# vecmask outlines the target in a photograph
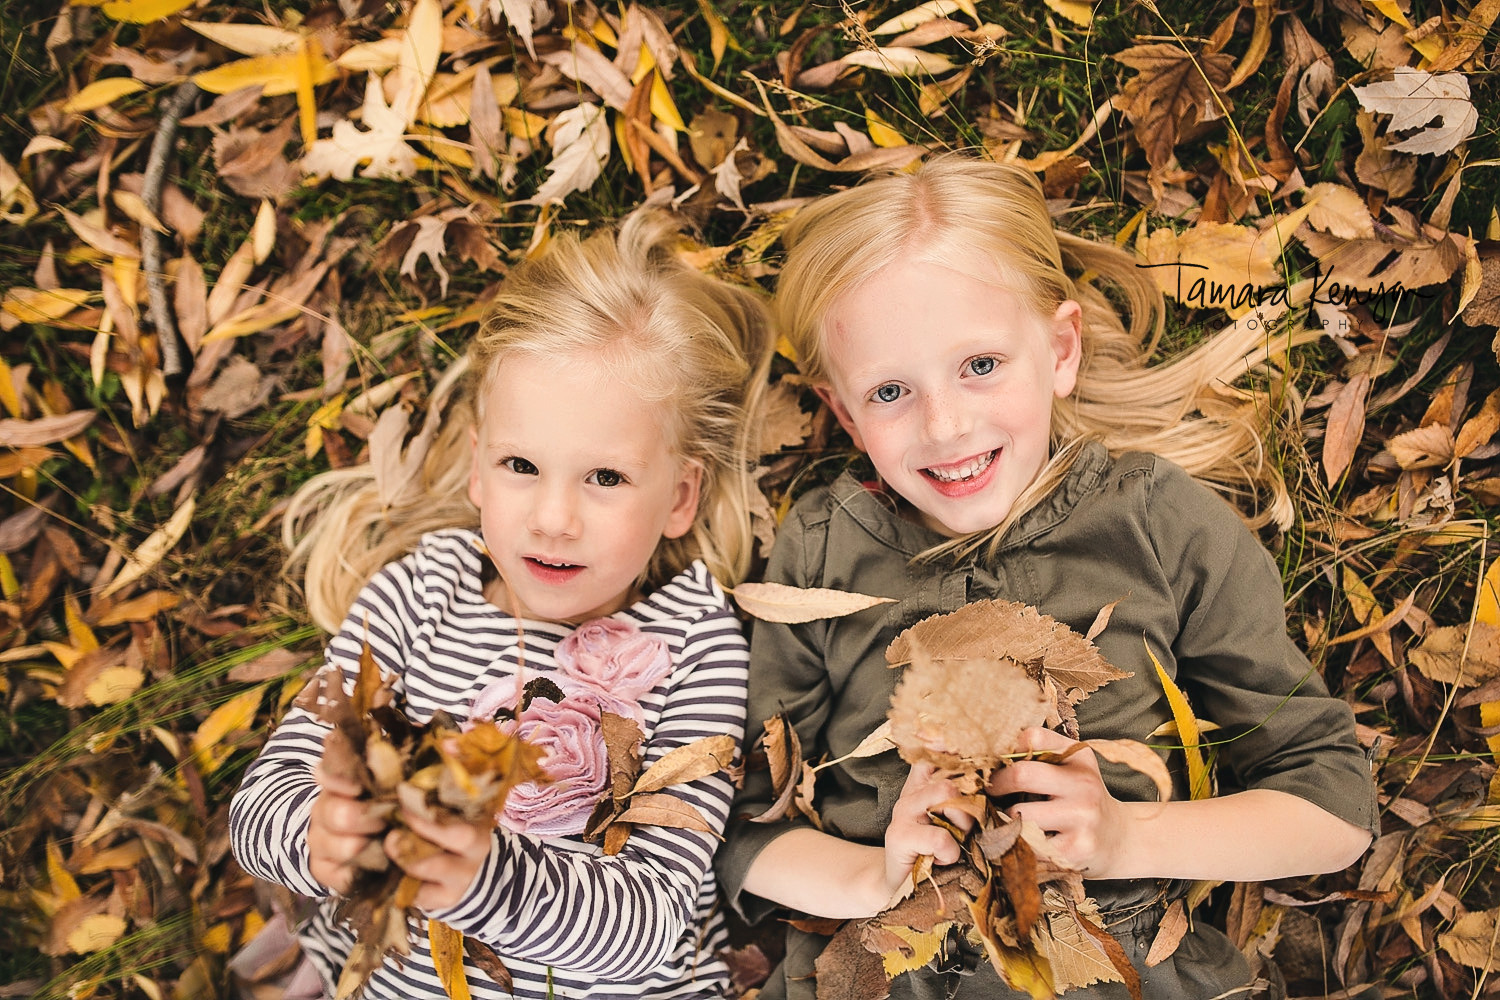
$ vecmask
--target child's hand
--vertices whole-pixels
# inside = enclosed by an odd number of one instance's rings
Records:
[[[1105,787],[1094,752],[1085,748],[1076,752],[1059,764],[1034,760],[1018,760],[995,770],[988,787],[989,794],[1002,797],[1024,792],[1041,799],[1020,802],[1007,810],[1011,816],[1030,820],[1050,836],[1050,844],[1069,864],[1094,877],[1106,877],[1118,852],[1124,847],[1129,825],[1127,810]],[[1022,750],[1064,752],[1076,742],[1047,728],[1036,727],[1022,733]]]
[[[353,780],[331,773],[321,760],[314,771],[319,790],[311,808],[308,849],[310,873],[318,882],[340,895],[347,893],[360,866],[354,862],[362,853],[373,850],[373,838],[384,830],[386,823],[370,811],[368,802],[358,799],[362,789]]]
[[[423,882],[414,900],[416,906],[428,911],[448,908],[458,903],[476,878],[489,854],[495,833],[493,820],[480,824],[455,821],[446,823],[424,818],[404,809],[402,816],[409,830],[394,830],[385,838],[386,853],[401,866],[406,874]],[[415,844],[409,839],[414,833],[424,844]]]
[[[930,764],[913,765],[892,813],[892,818],[885,835],[885,861],[887,888],[892,894],[905,883],[920,855],[931,855],[938,866],[959,861],[960,845],[947,830],[932,823],[928,811],[960,795],[959,791],[949,779],[938,774]],[[943,810],[943,816],[963,831],[973,825],[973,817],[956,809]]]

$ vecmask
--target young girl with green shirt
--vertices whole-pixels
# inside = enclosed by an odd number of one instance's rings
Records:
[[[1077,707],[1082,736],[1144,740],[1173,717],[1147,648],[1215,729],[1220,795],[1191,801],[1181,775],[1174,801],[1161,806],[1146,778],[1079,751],[1057,764],[1028,759],[996,770],[988,791],[1020,802],[1008,811],[1042,827],[1057,852],[1082,871],[1105,924],[1141,974],[1145,997],[1204,999],[1253,986],[1249,965],[1222,933],[1197,919],[1168,961],[1144,964],[1163,912],[1195,879],[1253,881],[1340,870],[1361,856],[1377,823],[1371,774],[1346,705],[1332,696],[1287,634],[1278,569],[1239,514],[1207,485],[1274,500],[1261,520],[1285,519],[1286,492],[1260,451],[1268,398],[1228,384],[1287,345],[1255,313],[1171,363],[1147,368],[1161,296],[1126,252],[1054,231],[1039,185],[1021,169],[952,156],[824,198],[793,220],[777,294],[778,316],[805,373],[881,478],[875,490],[847,475],[800,498],[779,532],[766,578],[793,586],[837,588],[897,599],[849,617],[792,625],[757,622],[751,642],[750,725],[785,711],[808,759],[843,757],[882,722],[900,672],[888,668],[882,652],[902,628],[987,597],[1024,602],[1083,633],[1104,606],[1118,602],[1096,643],[1109,663],[1133,675],[1102,687]],[[722,884],[740,913],[755,920],[779,906],[824,917],[869,917],[883,908],[921,854],[955,863],[959,845],[927,815],[956,794],[944,776],[888,753],[826,766],[816,788],[823,831],[804,823],[749,823],[773,801],[766,773],[748,775],[718,863]],[[981,954],[896,977],[892,998],[1017,997]],[[797,930],[761,998],[815,996],[815,959],[829,939]],[[1024,734],[1029,750],[1065,751],[1069,738],[1039,727]],[[1091,281],[1110,280],[1131,310],[1130,328]],[[1126,998],[1121,982],[1069,990],[1068,997]]]

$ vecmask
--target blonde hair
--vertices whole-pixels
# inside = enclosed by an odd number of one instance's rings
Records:
[[[513,356],[551,357],[585,351],[647,400],[670,406],[674,453],[702,467],[698,513],[687,535],[661,541],[638,581],[644,587],[658,587],[698,558],[725,584],[737,583],[749,568],[753,542],[749,519],[753,430],[766,385],[772,342],[764,298],[757,292],[701,273],[674,254],[679,225],[662,211],[641,211],[627,218],[617,231],[582,239],[572,234],[555,235],[541,253],[514,268],[495,295],[463,361],[434,389],[426,424],[413,445],[431,441],[415,488],[382,487],[372,465],[325,473],[298,489],[282,531],[291,551],[288,572],[303,568],[306,600],[315,623],[331,632],[338,627],[360,589],[381,567],[413,550],[423,533],[445,527],[478,527],[478,514],[467,495],[470,460],[469,428],[480,418],[479,400],[501,364]],[[462,401],[448,406],[449,392],[462,374]]]
[[[1261,504],[1248,519],[1255,525],[1290,522],[1291,505],[1278,470],[1264,456],[1264,441],[1274,400],[1269,392],[1230,388],[1235,381],[1285,351],[1292,338],[1268,333],[1263,323],[1240,323],[1220,332],[1165,364],[1146,365],[1163,331],[1164,304],[1160,289],[1125,250],[1055,230],[1039,183],[1020,167],[945,154],[911,172],[881,176],[813,203],[794,218],[782,236],[788,252],[779,276],[774,308],[778,328],[791,341],[805,376],[827,382],[824,338],[831,312],[841,299],[897,259],[936,264],[1017,293],[1044,319],[1070,299],[1082,309],[1082,354],[1074,393],[1052,406],[1052,458],[999,526],[935,551],[969,551],[986,540],[997,543],[1006,528],[1059,485],[1086,441],[1098,440],[1114,455],[1133,450],[1150,451],[1178,463],[1196,477],[1240,500]],[[1118,308],[1097,284],[1114,290],[1130,320],[1127,327]]]

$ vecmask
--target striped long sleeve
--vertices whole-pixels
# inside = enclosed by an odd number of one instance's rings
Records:
[[[459,904],[431,915],[494,947],[514,977],[516,997],[705,997],[721,995],[728,973],[712,953],[723,941],[711,861],[732,800],[731,781],[723,772],[669,789],[703,813],[714,833],[637,825],[624,850],[610,858],[575,837],[540,839],[498,828],[487,861]],[[425,723],[439,708],[462,716],[476,694],[496,679],[556,674],[555,645],[570,632],[565,625],[511,619],[483,600],[477,538],[466,531],[430,534],[415,554],[386,569],[363,591],[340,634],[329,643],[328,664],[351,677],[364,642],[393,680],[398,699],[410,718]],[[674,660],[671,674],[642,699],[645,767],[673,748],[716,734],[743,736],[747,654],[743,636],[723,594],[701,564],[695,564],[653,594],[615,616],[665,640]],[[249,872],[311,896],[323,893],[307,871],[306,839],[315,765],[328,727],[294,707],[249,770],[231,808],[231,835],[235,854]],[[413,922],[413,953],[399,966],[389,962],[367,986],[367,997],[442,995],[427,949],[425,928]],[[354,940],[348,928],[334,921],[330,899],[304,931],[304,944],[326,976],[335,976]],[[471,964],[468,975],[475,997],[509,996]]]

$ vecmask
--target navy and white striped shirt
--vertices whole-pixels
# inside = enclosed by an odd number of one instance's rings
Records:
[[[622,852],[610,858],[575,836],[540,839],[497,828],[489,859],[459,904],[432,916],[492,946],[513,976],[515,998],[694,998],[723,996],[729,972],[715,954],[725,943],[711,861],[718,838],[705,832],[637,825]],[[569,626],[532,620],[517,621],[488,602],[481,593],[484,558],[476,532],[454,529],[426,534],[414,553],[384,568],[361,593],[340,632],[328,643],[327,660],[352,685],[363,642],[393,680],[398,702],[413,720],[425,724],[439,708],[462,717],[478,692],[522,668],[525,678],[556,674],[555,647],[570,631]],[[667,641],[673,660],[673,671],[642,699],[644,767],[674,748],[717,733],[743,738],[747,673],[747,645],[725,596],[701,562],[696,562],[661,588],[615,616]],[[331,985],[355,941],[351,930],[331,918],[336,899],[310,875],[307,845],[310,810],[316,791],[313,773],[328,726],[294,706],[272,735],[233,799],[230,820],[233,852],[246,871],[306,895],[327,897],[301,935],[305,950]],[[429,952],[425,920],[411,921],[412,954],[401,963],[391,959],[369,979],[367,998],[445,997]],[[721,772],[669,789],[701,810],[717,834],[723,830],[733,791],[728,775]],[[470,962],[467,977],[475,1000],[499,1000],[512,996]]]

